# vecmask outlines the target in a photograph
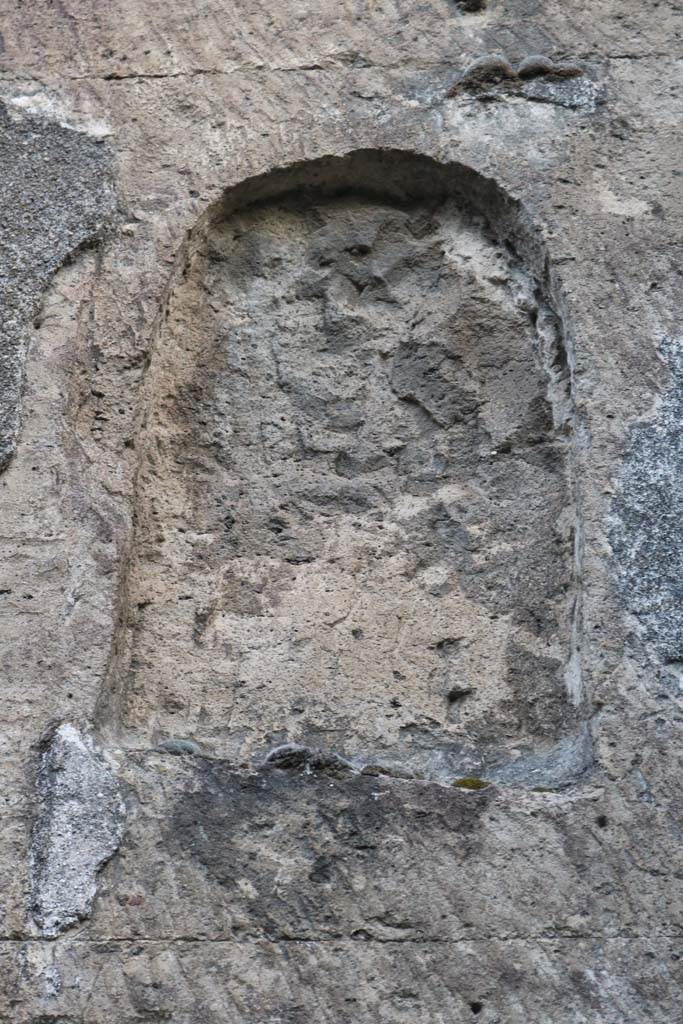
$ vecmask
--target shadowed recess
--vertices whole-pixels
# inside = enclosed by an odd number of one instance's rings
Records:
[[[341,755],[357,768],[373,765],[444,781],[471,776],[523,784],[562,784],[582,773],[591,755],[580,706],[578,554],[580,550],[572,451],[573,427],[570,358],[547,278],[545,253],[519,207],[490,181],[459,165],[444,165],[407,153],[362,151],[343,158],[326,158],[253,179],[230,192],[196,227],[176,276],[145,384],[133,542],[122,601],[124,611],[104,717],[117,722],[124,736],[155,743],[184,738],[219,756],[246,763],[287,742]]]

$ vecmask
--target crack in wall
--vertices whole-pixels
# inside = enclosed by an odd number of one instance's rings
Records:
[[[110,935],[93,937],[64,935],[55,939],[30,935],[20,936],[0,936],[0,944],[71,949],[80,946],[96,949],[109,943],[136,946],[188,945],[193,946],[210,945],[245,947],[266,943],[274,945],[285,943],[308,945],[353,944],[412,946],[429,946],[438,945],[458,947],[496,943],[581,942],[589,941],[666,942],[680,938],[680,931],[673,929],[668,931],[636,932],[629,930],[574,932],[562,930],[543,929],[536,932],[507,934],[490,934],[459,938],[428,938],[386,939],[374,937],[340,935],[325,937],[270,936],[262,934],[242,938],[181,935],[172,934],[147,937],[136,935]]]
[[[413,71],[417,72],[434,70],[455,71],[463,69],[462,59],[451,61],[443,58],[432,61],[427,60],[415,61],[405,60],[385,63],[372,61],[352,66],[342,60],[298,65],[276,65],[244,63],[231,68],[191,68],[179,71],[139,72],[114,72],[78,75],[60,74],[55,77],[67,81],[84,81],[129,82],[152,80],[188,79],[206,76],[228,77],[245,74],[292,74],[316,72],[347,75],[351,72],[374,71]],[[675,59],[670,52],[652,52],[641,54],[618,53],[614,54],[591,51],[577,53],[577,59],[594,62]],[[0,80],[9,81],[11,77],[3,76]],[[14,80],[23,81],[22,76],[15,76]]]

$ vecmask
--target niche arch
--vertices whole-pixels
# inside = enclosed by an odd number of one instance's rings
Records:
[[[591,758],[580,692],[580,565],[571,355],[549,277],[547,253],[520,205],[491,180],[466,167],[399,150],[363,150],[301,163],[242,182],[205,215],[192,234],[171,287],[147,374],[139,439],[134,534],[122,594],[122,620],[105,704],[123,734],[154,743],[180,737],[239,763],[257,761],[280,744],[295,743],[344,756],[358,766],[376,765],[444,781],[468,773],[522,783],[560,783],[579,776]]]

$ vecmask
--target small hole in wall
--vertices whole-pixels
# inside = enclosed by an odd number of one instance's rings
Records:
[[[471,1001],[469,1005],[471,1010],[473,1014],[478,1015],[482,1011],[483,1007],[483,1003],[479,1001]]]
[[[455,0],[455,5],[464,13],[476,13],[485,9],[486,5],[486,0]]]
[[[448,704],[453,704],[461,700],[473,692],[470,687],[456,685],[451,688],[447,695]]]
[[[599,815],[596,819],[597,825],[601,828],[606,828],[608,825],[608,819],[606,815]]]

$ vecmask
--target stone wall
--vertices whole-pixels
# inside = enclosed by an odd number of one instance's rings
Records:
[[[682,458],[680,436],[680,114],[675,89],[682,16],[676,3],[515,0],[286,4],[40,1],[3,10],[0,68],[1,245],[0,480],[4,802],[0,838],[0,1022],[10,1024],[234,1024],[465,1024],[670,1024],[680,1004],[680,755]]]

